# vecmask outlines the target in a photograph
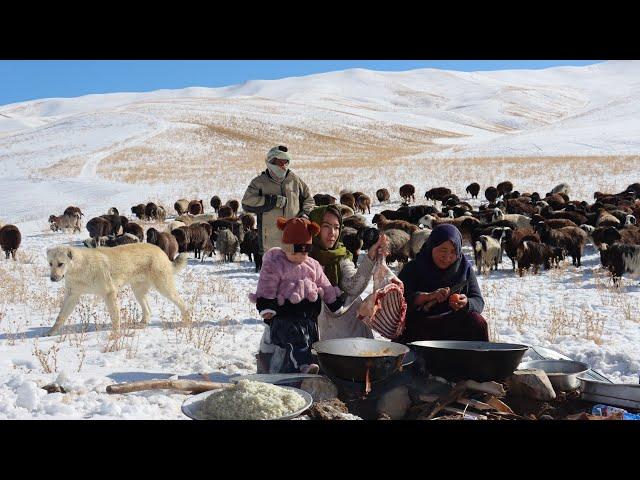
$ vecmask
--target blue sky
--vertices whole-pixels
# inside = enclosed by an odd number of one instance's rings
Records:
[[[41,98],[62,97],[73,97],[95,93],[126,92],[140,92],[161,89],[175,89],[193,86],[216,87],[231,85],[254,79],[273,79],[355,68],[362,68],[384,71],[400,71],[421,68],[435,68],[449,70],[470,71],[516,69],[535,69],[569,65],[587,65],[600,62],[595,60],[566,61],[522,60],[420,61],[396,60],[312,60],[205,60],[201,61],[173,60],[150,61],[142,60],[110,61],[103,60],[37,61],[10,61],[0,60],[0,105]]]

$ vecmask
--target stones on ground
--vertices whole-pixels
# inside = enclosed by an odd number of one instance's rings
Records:
[[[556,395],[552,385],[545,372],[538,369],[527,369],[523,370],[516,370],[506,383],[509,388],[509,394],[514,395],[528,397],[537,400],[545,401],[555,399]]]

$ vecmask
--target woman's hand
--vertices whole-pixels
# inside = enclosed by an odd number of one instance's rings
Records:
[[[421,306],[428,302],[433,301],[440,303],[444,302],[447,298],[449,293],[449,287],[445,288],[442,288],[430,293],[423,292],[416,295],[414,303],[418,306]]]
[[[462,294],[454,294],[449,297],[449,306],[455,311],[459,310],[465,307],[468,303],[468,299],[466,295]]]
[[[385,234],[381,233],[377,242],[369,248],[367,256],[371,259],[370,260],[374,261],[381,255],[386,257],[389,253],[389,245],[388,240]]]

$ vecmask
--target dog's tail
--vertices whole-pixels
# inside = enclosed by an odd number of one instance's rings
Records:
[[[176,273],[180,271],[185,268],[188,262],[188,253],[180,253],[173,261],[174,273]]]

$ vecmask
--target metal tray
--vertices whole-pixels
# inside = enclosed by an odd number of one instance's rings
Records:
[[[578,377],[581,383],[582,398],[588,401],[592,401],[631,408],[640,409],[640,384],[619,384],[594,381],[583,376]]]
[[[204,400],[210,395],[220,392],[222,390],[212,390],[192,396],[184,401],[181,408],[182,412],[188,417],[195,420],[209,420],[202,415],[201,411],[204,404]],[[302,390],[293,387],[285,386],[280,387],[293,390],[305,399],[305,406],[299,410],[272,420],[286,420],[294,418],[298,416],[310,407],[313,403],[313,399],[310,394]]]

